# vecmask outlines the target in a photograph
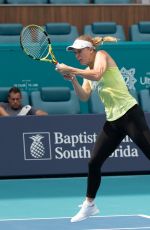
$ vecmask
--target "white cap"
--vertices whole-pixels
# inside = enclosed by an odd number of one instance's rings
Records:
[[[73,44],[72,46],[69,46],[65,49],[68,51],[70,51],[74,49],[81,49],[89,47],[90,48],[95,48],[91,42],[83,40],[77,39],[76,39]]]

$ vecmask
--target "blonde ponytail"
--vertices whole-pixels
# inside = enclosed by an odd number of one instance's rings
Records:
[[[110,36],[107,36],[103,37],[96,37],[92,38],[92,42],[94,46],[97,46],[104,43],[105,42],[117,42],[119,39],[115,37]]]
[[[89,35],[84,34],[84,35],[79,36],[78,38],[79,40],[83,40],[91,42],[94,47],[97,48],[95,47],[101,45],[105,42],[117,42],[119,39],[115,37],[110,36],[98,37],[92,37]]]

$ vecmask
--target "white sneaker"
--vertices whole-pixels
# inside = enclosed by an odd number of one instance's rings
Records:
[[[28,115],[26,114],[30,111],[31,107],[30,105],[26,105],[26,107],[25,105],[17,115],[17,116],[21,116]]]
[[[81,221],[89,217],[98,213],[99,213],[99,210],[93,202],[90,204],[90,202],[88,202],[85,200],[81,206],[81,208],[79,212],[73,217],[71,218],[71,222],[76,222]]]

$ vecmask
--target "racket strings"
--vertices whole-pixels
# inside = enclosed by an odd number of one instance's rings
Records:
[[[45,58],[48,54],[48,47],[49,43],[48,42],[47,37],[42,30],[37,27],[29,27],[31,28],[26,28],[24,32],[23,31],[22,40],[22,45],[26,53],[36,59],[40,59]]]

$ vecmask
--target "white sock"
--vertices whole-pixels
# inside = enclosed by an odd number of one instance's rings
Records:
[[[93,206],[94,204],[94,200],[90,201],[86,199],[86,204],[89,206]]]

